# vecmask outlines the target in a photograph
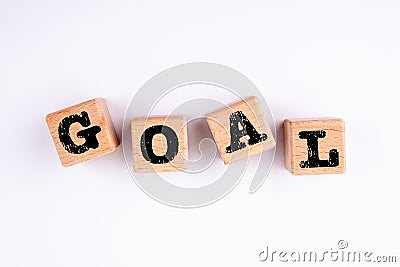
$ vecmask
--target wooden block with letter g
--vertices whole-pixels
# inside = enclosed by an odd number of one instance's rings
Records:
[[[345,172],[345,132],[344,121],[340,119],[330,118],[321,118],[319,119],[285,119],[284,124],[285,163],[287,169],[294,175],[319,174],[332,174]]]
[[[186,119],[185,116],[154,116],[150,117],[134,118],[131,122],[132,144],[134,171],[139,173],[150,172],[165,172],[182,171],[187,168],[188,158],[188,139]]]
[[[118,147],[119,143],[112,121],[107,108],[105,100],[101,98],[96,98],[64,109],[47,115],[46,120],[62,164],[65,167],[73,165],[113,151]]]
[[[212,112],[206,114],[206,118],[211,131],[220,154],[225,164],[229,164],[273,148],[276,143],[256,97],[253,96],[233,103],[227,106]]]

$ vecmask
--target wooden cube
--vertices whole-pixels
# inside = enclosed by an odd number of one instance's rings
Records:
[[[322,118],[318,119],[288,119],[284,121],[284,132],[285,162],[286,168],[294,175],[317,174],[333,174],[345,172],[345,132],[344,121],[340,119],[330,118]]]
[[[139,173],[150,172],[165,172],[182,171],[187,168],[188,158],[188,140],[186,119],[185,116],[154,116],[150,117],[134,118],[131,122],[132,146],[134,165],[134,171]]]
[[[248,98],[235,102],[227,106],[212,112],[206,114],[206,118],[211,131],[220,154],[225,164],[229,164],[273,148],[276,144],[273,136],[260,107],[257,98],[253,96]]]
[[[96,98],[47,115],[46,120],[62,164],[65,167],[73,165],[113,151],[118,147],[119,143],[112,121],[107,108],[105,100],[101,98]]]

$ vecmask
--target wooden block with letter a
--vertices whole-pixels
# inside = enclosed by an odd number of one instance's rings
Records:
[[[186,119],[185,116],[154,116],[150,117],[134,118],[131,122],[132,144],[134,171],[139,173],[148,172],[163,172],[182,171],[187,168],[188,158],[188,140]]]
[[[73,165],[113,151],[118,147],[119,143],[112,121],[107,108],[105,100],[101,98],[96,98],[64,109],[47,115],[46,120],[62,164],[65,167]]]
[[[284,124],[285,163],[287,169],[294,175],[317,174],[332,174],[345,172],[345,132],[344,121],[340,119],[330,118],[320,118],[318,119],[285,119]]]
[[[227,106],[212,112],[206,114],[206,118],[211,131],[220,154],[225,164],[229,164],[273,148],[275,145],[275,141],[268,124],[263,114],[257,98],[253,96],[233,103]]]

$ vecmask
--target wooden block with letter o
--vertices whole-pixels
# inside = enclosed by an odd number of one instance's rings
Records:
[[[284,131],[285,159],[286,167],[293,175],[318,174],[332,174],[345,172],[345,129],[343,120],[332,118],[321,118],[319,119],[288,119],[284,121]]]
[[[268,124],[263,114],[257,98],[253,96],[233,103],[227,106],[212,112],[206,114],[206,118],[220,154],[225,164],[229,164],[273,148],[275,145],[275,141]]]
[[[105,100],[101,98],[96,98],[47,115],[46,120],[62,164],[65,167],[73,165],[113,151],[118,147],[119,143],[114,127],[107,108]]]
[[[182,171],[187,168],[188,158],[188,140],[186,119],[185,116],[153,116],[151,117],[134,118],[131,122],[132,142],[134,166],[134,171],[142,173],[145,172],[163,172]]]

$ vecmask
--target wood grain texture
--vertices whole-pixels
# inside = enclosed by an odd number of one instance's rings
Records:
[[[134,171],[139,173],[154,172],[166,172],[183,171],[187,169],[188,159],[188,139],[186,119],[185,116],[154,116],[150,117],[134,118],[131,122],[132,144]],[[141,147],[141,137],[145,130],[156,125],[160,125],[167,126],[173,130],[178,138],[178,152],[172,160],[166,163],[158,164],[154,164],[144,158]],[[152,149],[157,156],[161,156],[165,154],[168,148],[167,139],[163,134],[156,134],[152,139]]]
[[[225,107],[206,114],[206,118],[219,152],[225,164],[229,164],[273,148],[276,144],[273,136],[260,107],[256,97],[253,96],[233,103]],[[266,134],[267,139],[258,143],[251,145],[248,144],[249,136],[244,136],[239,140],[247,144],[242,149],[229,153],[227,151],[227,147],[231,145],[230,118],[231,114],[241,111],[247,118],[259,134]]]
[[[294,175],[323,174],[333,174],[344,173],[346,168],[345,141],[345,128],[343,120],[334,118],[317,118],[315,119],[286,119],[284,122],[284,143],[285,165],[288,170]],[[305,167],[302,162],[307,161],[309,157],[309,148],[307,144],[307,139],[300,139],[300,133],[305,131],[323,131],[325,136],[321,138],[318,138],[318,156],[320,160],[328,160],[330,157],[330,150],[336,150],[338,154],[338,166],[329,166]]]
[[[119,146],[119,141],[114,128],[105,100],[101,98],[96,98],[61,110],[51,113],[46,116],[46,121],[57,150],[60,159],[63,166],[66,167],[112,152]],[[90,148],[86,151],[80,154],[75,154],[68,151],[65,145],[60,139],[60,133],[59,131],[60,123],[66,118],[73,115],[80,115],[84,112],[86,112],[91,125],[83,126],[78,122],[72,123],[69,128],[69,135],[75,145],[80,146],[84,144],[86,139],[82,137],[78,137],[80,131],[96,126],[100,129],[95,138],[98,142],[98,146],[95,148]]]

